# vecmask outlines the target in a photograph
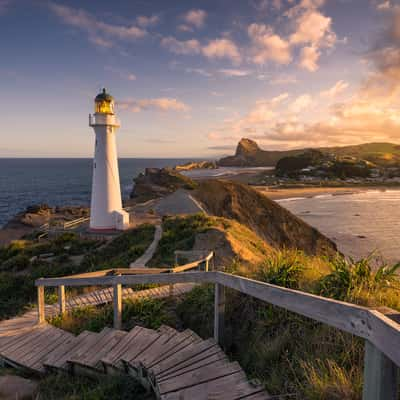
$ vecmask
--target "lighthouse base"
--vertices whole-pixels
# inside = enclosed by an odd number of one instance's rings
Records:
[[[107,226],[96,224],[96,222],[91,219],[90,224],[90,231],[97,232],[104,232],[121,231],[129,229],[130,225],[130,218],[129,213],[123,210],[119,210],[117,211],[113,211],[110,215],[111,217],[109,222],[113,222]]]

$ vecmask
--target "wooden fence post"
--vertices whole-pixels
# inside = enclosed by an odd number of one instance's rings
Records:
[[[363,400],[397,400],[397,367],[390,359],[371,343],[366,339],[365,344],[364,375],[363,392]]]
[[[64,315],[66,311],[65,292],[65,286],[63,285],[59,285],[58,290],[58,297],[59,309],[60,315]]]
[[[120,284],[114,284],[113,287],[113,313],[114,311],[113,318],[113,325],[115,329],[121,329],[122,321],[122,285]]]
[[[224,330],[225,308],[225,288],[223,285],[216,283],[215,286],[214,310],[214,339],[223,349],[224,345]]]
[[[44,297],[45,293],[44,289],[45,290],[44,286],[38,286],[37,288],[37,292],[38,312],[38,323],[40,324],[44,322],[45,322],[45,299]]]

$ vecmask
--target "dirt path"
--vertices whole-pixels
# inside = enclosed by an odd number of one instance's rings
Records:
[[[145,268],[146,265],[150,260],[153,256],[157,248],[157,246],[162,236],[162,226],[160,225],[156,225],[156,227],[153,241],[142,256],[130,264],[129,268]]]

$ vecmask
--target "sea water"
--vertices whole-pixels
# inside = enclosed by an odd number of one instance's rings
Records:
[[[279,200],[280,204],[336,242],[340,251],[356,259],[367,256],[374,252],[377,255],[392,263],[400,261],[400,190],[369,190],[364,192],[349,194],[320,195],[310,198],[302,198]]]
[[[90,202],[92,171],[92,159],[7,159],[0,159],[0,227],[4,225],[9,219],[30,205],[42,203],[46,203],[52,206],[73,205],[79,205],[88,206]],[[187,159],[132,159],[119,159],[119,166],[122,194],[124,198],[128,197],[133,185],[133,179],[147,167],[162,167],[185,163]]]

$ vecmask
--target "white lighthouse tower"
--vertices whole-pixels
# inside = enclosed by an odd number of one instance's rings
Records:
[[[95,111],[94,115],[89,115],[89,124],[94,130],[96,135],[93,168],[93,173],[90,216],[90,229],[99,231],[122,230],[129,228],[129,214],[122,209],[122,205],[115,134],[119,126],[119,122],[114,113],[114,98],[103,89],[102,93],[98,94],[95,99]]]

